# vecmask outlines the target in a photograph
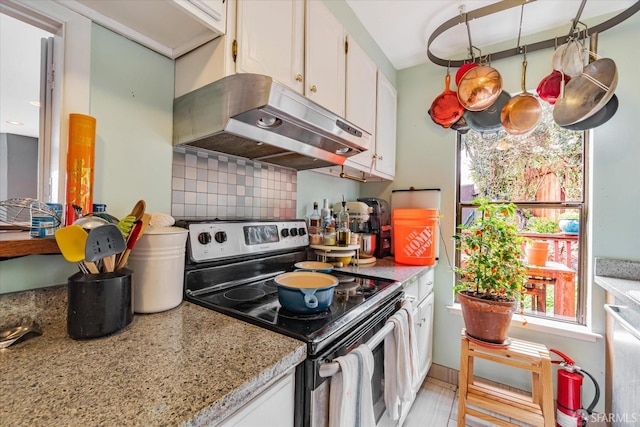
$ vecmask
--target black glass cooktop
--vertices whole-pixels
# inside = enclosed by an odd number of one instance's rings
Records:
[[[301,314],[288,311],[279,304],[277,293],[277,287],[272,279],[255,282],[203,294],[187,296],[188,300],[215,310],[306,342],[315,350],[320,346],[320,342],[342,331],[349,324],[358,323],[366,318],[400,291],[400,284],[396,282],[340,273],[333,273],[340,280],[334,291],[333,303],[326,310],[311,314]]]

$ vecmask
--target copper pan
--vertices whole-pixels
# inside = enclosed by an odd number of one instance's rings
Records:
[[[501,122],[506,132],[512,135],[525,135],[534,129],[540,121],[542,114],[542,108],[538,99],[526,90],[526,74],[527,60],[523,60],[521,85],[523,92],[511,98],[504,106],[501,112]]]
[[[613,96],[618,81],[617,69],[614,61],[608,58],[601,58],[585,66],[581,74],[573,78],[565,85],[564,92],[556,102],[553,112],[554,119],[559,126],[568,126],[583,121],[595,114],[607,104]]]
[[[466,110],[473,111],[481,111],[492,105],[497,99],[502,91],[502,79],[500,73],[495,69],[489,66],[484,65],[480,65],[470,69],[461,77],[458,87],[457,95],[460,103]]]

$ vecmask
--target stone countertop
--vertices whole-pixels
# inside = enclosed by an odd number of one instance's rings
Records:
[[[4,325],[24,316],[25,310],[42,325],[43,335],[25,340],[0,351],[0,424],[8,426],[97,425],[112,426],[205,425],[222,420],[262,391],[274,380],[306,359],[306,347],[303,343],[184,301],[177,307],[166,312],[134,316],[133,322],[123,330],[109,337],[80,341],[69,339],[66,330],[66,285],[45,289],[0,295],[0,311]]]
[[[427,271],[436,266],[418,266],[396,263],[393,257],[385,257],[387,258],[377,259],[374,264],[352,265],[341,268],[336,268],[335,271],[342,271],[370,276],[404,282],[421,273]]]
[[[640,310],[640,301],[630,296],[630,291],[640,292],[640,261],[623,260],[600,258],[596,258],[595,263],[595,273],[594,280],[599,286],[612,293],[618,298]]]

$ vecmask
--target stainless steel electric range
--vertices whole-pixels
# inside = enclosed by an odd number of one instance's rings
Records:
[[[329,309],[319,313],[304,315],[288,312],[278,303],[277,290],[273,278],[279,274],[295,270],[295,263],[306,260],[309,243],[305,220],[242,221],[200,220],[179,220],[176,225],[189,229],[185,267],[184,294],[186,300],[245,321],[305,342],[307,346],[307,360],[296,370],[296,426],[325,426],[328,415],[328,379],[319,376],[319,367],[365,342],[384,326],[387,319],[397,311],[402,294],[401,283],[371,277],[361,274],[331,272],[340,280]],[[383,353],[381,349],[375,353],[376,369],[372,386],[379,416],[384,412],[383,385]]]

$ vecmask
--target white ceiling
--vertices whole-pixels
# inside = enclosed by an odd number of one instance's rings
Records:
[[[494,0],[345,0],[395,68],[399,70],[427,62],[427,42],[434,30],[444,22],[459,15],[461,9],[467,12],[498,2]],[[51,35],[0,13],[0,132],[38,137],[38,108],[28,103],[39,99],[39,83],[40,39]],[[582,0],[538,0],[524,5],[522,32],[523,37],[553,28],[566,28],[567,33]],[[519,28],[521,8],[515,7],[489,17],[473,20],[469,23],[473,45],[482,48],[504,41],[517,40]],[[468,46],[467,26],[460,24],[438,37],[431,48],[433,54],[444,59],[465,59]],[[588,0],[580,19],[585,20],[626,9],[638,0]],[[9,119],[25,123],[21,126],[6,124]]]
[[[345,0],[395,68],[399,70],[427,62],[427,43],[430,36],[441,24],[459,15],[461,6],[467,12],[499,2],[496,0]],[[566,27],[566,32],[557,36],[563,36],[567,34],[581,4],[581,0],[539,0],[525,4],[523,12],[522,37],[560,27]],[[517,41],[520,24],[521,7],[515,7],[494,15],[470,21],[469,24],[473,45],[481,48],[505,41]],[[465,59],[469,44],[466,25],[460,24],[438,37],[431,47],[431,52],[442,59],[460,60]],[[581,15],[581,21],[626,9],[634,4],[637,0],[588,0]]]

